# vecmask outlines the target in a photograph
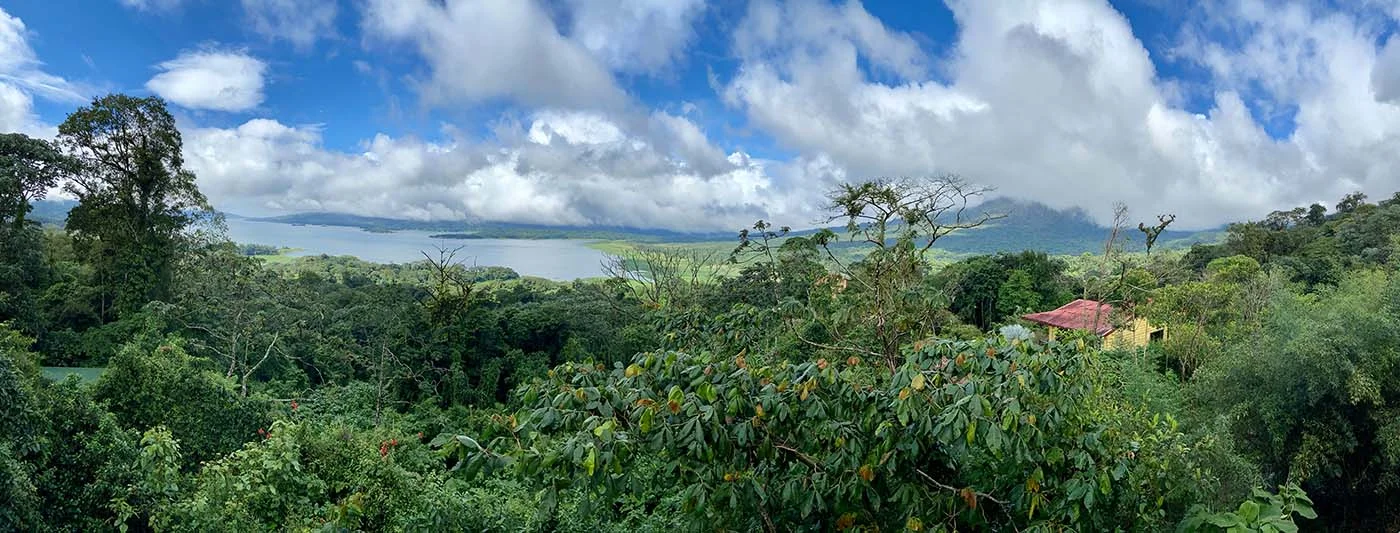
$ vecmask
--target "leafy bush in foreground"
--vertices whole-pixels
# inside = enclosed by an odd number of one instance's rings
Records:
[[[1096,353],[1068,345],[1028,343],[999,339],[971,342],[938,341],[913,351],[893,373],[863,365],[858,359],[749,366],[743,353],[733,357],[703,357],[674,352],[643,354],[625,368],[565,364],[522,392],[526,409],[501,421],[507,431],[484,444],[463,436],[447,444],[469,471],[510,465],[526,479],[538,479],[550,492],[578,485],[610,498],[651,483],[672,483],[693,525],[751,530],[789,529],[800,524],[826,529],[865,525],[888,529],[1012,529],[1074,527],[1085,531],[1161,527],[1181,519],[1207,475],[1193,463],[1192,445],[1171,421],[1118,403],[1096,390]],[[637,476],[636,461],[655,456],[663,462],[660,475]]]

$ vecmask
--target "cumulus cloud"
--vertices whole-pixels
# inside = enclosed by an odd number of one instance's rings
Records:
[[[372,38],[405,43],[415,47],[428,66],[429,74],[416,82],[424,98],[431,104],[478,103],[502,99],[533,107],[560,107],[598,109],[622,109],[629,99],[606,68],[581,44],[562,35],[551,16],[533,0],[490,2],[471,0],[370,0],[364,5],[363,31]]]
[[[810,203],[818,200],[803,190],[805,170],[788,163],[761,161],[740,153],[727,155],[731,168],[721,174],[703,175],[597,112],[550,110],[537,111],[526,124],[506,124],[489,142],[475,142],[453,137],[441,142],[379,135],[363,144],[361,153],[350,154],[325,149],[317,127],[285,125],[269,119],[251,120],[235,128],[197,128],[186,133],[186,161],[199,177],[201,187],[221,208],[284,211],[328,211],[425,220],[481,219],[545,224],[659,227],[680,230],[731,229],[772,213],[791,214],[810,212]]]
[[[45,123],[35,114],[33,98],[38,97],[59,102],[76,103],[84,100],[85,89],[61,77],[46,73],[28,41],[28,30],[22,20],[0,9],[0,132],[19,132],[42,137],[50,137],[57,133],[55,127]]]
[[[309,48],[319,39],[331,35],[334,31],[337,13],[337,2],[325,0],[241,0],[242,6],[253,30],[271,40],[286,40],[302,51]]]
[[[570,37],[580,43],[612,70],[620,72],[653,73],[661,71],[682,58],[686,48],[695,37],[694,22],[705,10],[704,0],[621,0],[606,2],[587,0],[567,0],[572,18]]]
[[[186,108],[235,112],[251,110],[261,104],[264,98],[263,89],[267,65],[262,61],[249,55],[244,51],[208,49],[184,51],[174,59],[160,63],[157,67],[162,71],[146,83],[147,89],[176,104]]]
[[[1223,7],[1226,18],[1218,22],[1198,21],[1198,27],[1224,23],[1229,33],[1248,36],[1233,45],[1209,47],[1194,59],[1212,67],[1212,83],[1221,90],[1240,94],[1264,114],[1252,119],[1269,120],[1269,113],[1282,109],[1292,115],[1293,132],[1281,141],[1260,144],[1268,150],[1240,153],[1235,156],[1256,170],[1271,171],[1274,200],[1281,206],[1335,199],[1355,189],[1386,196],[1400,187],[1400,177],[1390,156],[1400,147],[1400,107],[1393,103],[1394,91],[1386,72],[1394,68],[1393,45],[1387,43],[1381,51],[1376,47],[1385,31],[1375,11],[1328,11],[1310,3],[1282,7],[1253,0],[1238,0]],[[1386,8],[1385,13],[1396,14],[1393,1],[1390,6],[1371,5]]]
[[[365,0],[361,24],[369,46],[403,45],[424,60],[412,79],[427,105],[445,107],[502,101],[524,109],[521,123],[506,117],[486,141],[447,130],[439,141],[377,135],[351,154],[326,148],[319,128],[257,118],[233,128],[195,128],[186,134],[187,159],[216,205],[235,211],[330,211],[420,219],[482,219],[553,224],[596,224],[693,229],[732,229],[760,217],[798,225],[816,221],[821,191],[838,182],[878,176],[953,173],[998,188],[998,193],[1087,211],[1104,221],[1116,200],[1127,201],[1140,218],[1172,211],[1181,227],[1205,227],[1316,201],[1331,202],[1354,189],[1387,196],[1400,185],[1392,155],[1400,149],[1400,41],[1390,36],[1400,3],[1375,0],[1339,8],[1312,2],[1221,1],[1188,9],[1164,57],[1152,57],[1123,15],[1104,0],[948,0],[958,29],[945,55],[932,55],[921,37],[892,28],[856,2],[754,0],[729,34],[734,70],[722,64],[713,84],[723,105],[743,116],[738,127],[795,155],[779,162],[720,148],[694,119],[694,107],[654,102],[652,108],[627,93],[617,76],[661,75],[685,60],[706,7],[699,0],[541,3],[462,0]],[[0,121],[23,121],[37,88],[1,80]],[[1184,79],[1161,72],[1166,60],[1191,66]],[[261,101],[262,69],[252,91]]]
[[[1376,29],[1344,14],[1317,14],[1307,7],[1278,8],[1274,3],[1242,1],[1221,6],[1209,16],[1245,26],[1224,33],[1251,37],[1228,44],[1211,39],[1219,31],[1186,31],[1177,53],[1210,69],[1216,82],[1213,108],[1204,114],[1192,114],[1173,104],[1173,80],[1164,80],[1125,18],[1103,0],[948,1],[959,28],[953,54],[944,60],[950,80],[940,83],[926,74],[931,61],[909,35],[888,28],[853,1],[838,7],[806,2],[780,3],[758,0],[732,39],[742,65],[721,89],[725,101],[784,144],[809,154],[824,154],[856,176],[953,172],[1000,189],[1002,194],[1043,201],[1057,207],[1081,206],[1105,220],[1114,200],[1124,200],[1142,212],[1176,212],[1182,226],[1203,227],[1317,200],[1335,199],[1355,187],[1379,192],[1400,187],[1387,159],[1400,122],[1399,108],[1377,102],[1371,88]],[[1284,115],[1297,106],[1297,131],[1283,140],[1269,136],[1250,108]],[[870,74],[862,63],[883,71],[884,80]]]

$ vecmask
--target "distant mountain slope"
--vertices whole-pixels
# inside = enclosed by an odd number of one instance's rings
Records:
[[[69,211],[78,205],[75,200],[61,199],[45,199],[31,203],[32,209],[27,217],[43,224],[61,226],[65,224]],[[232,219],[244,218],[237,215],[226,213],[221,213],[226,217]]]
[[[1001,251],[1039,250],[1054,254],[1073,254],[1101,251],[1110,230],[1094,221],[1081,209],[1056,210],[1040,203],[1001,198],[994,198],[973,209],[975,213],[1006,214],[1006,218],[993,221],[982,227],[952,234],[939,241],[937,248],[959,253],[993,253]],[[1164,249],[1188,247],[1195,242],[1213,242],[1221,238],[1220,230],[1199,231],[1175,231],[1168,229],[1158,238],[1157,247]],[[1155,222],[1154,216],[1132,219],[1124,234],[1130,250],[1138,251],[1144,248],[1145,236],[1136,228],[1138,221]]]
[[[72,200],[48,200],[47,199],[31,203],[32,209],[27,217],[32,220],[48,225],[63,225],[66,220],[68,212],[77,205],[77,202]]]
[[[982,227],[952,234],[939,241],[937,248],[956,253],[990,253],[1031,249],[1054,254],[1076,254],[1101,251],[1109,230],[1095,222],[1081,209],[1056,210],[1040,203],[995,197],[973,209],[974,216],[983,212],[1009,215]],[[676,243],[718,241],[733,241],[738,231],[693,233],[654,229],[598,226],[592,227],[558,226],[493,222],[441,221],[417,221],[334,213],[300,213],[288,215],[249,219],[274,223],[353,227],[379,232],[409,230],[440,232],[441,238],[464,239],[492,238],[553,239],[569,238],[580,239],[622,240],[648,243],[671,242]],[[1217,242],[1223,235],[1223,229],[1202,231],[1166,231],[1159,238],[1158,247],[1162,249],[1185,248],[1196,242]],[[43,223],[61,225],[76,202],[69,200],[44,200],[35,203],[30,217]],[[1131,250],[1141,250],[1144,238],[1134,221],[1124,234]],[[840,234],[845,231],[837,226],[832,230]],[[816,230],[805,230],[796,234],[810,234]],[[227,213],[228,218],[242,218]]]
[[[1081,209],[1056,210],[1040,203],[995,197],[973,209],[974,216],[983,212],[1008,215],[981,227],[953,234],[939,241],[937,248],[956,253],[990,253],[1031,249],[1054,254],[1075,254],[1100,251],[1110,230],[1098,224]],[[665,230],[613,227],[578,227],[486,222],[441,221],[425,222],[332,213],[303,213],[257,219],[280,223],[358,227],[371,231],[417,230],[442,232],[441,237],[462,239],[485,238],[579,238],[652,242],[697,242],[734,240],[736,232],[689,233]],[[1221,230],[1195,232],[1168,230],[1159,237],[1158,247],[1162,249],[1183,248],[1197,242],[1214,242],[1222,236]],[[1144,239],[1134,221],[1124,234],[1131,250],[1142,250]],[[798,235],[811,234],[814,230],[799,231]],[[833,228],[839,235],[844,229]]]
[[[964,218],[975,219],[985,213],[1006,216],[978,227],[953,233],[939,240],[935,247],[948,252],[964,254],[984,254],[1030,250],[1044,251],[1053,255],[1075,255],[1087,252],[1101,252],[1110,230],[1098,224],[1081,209],[1057,210],[1040,203],[998,197],[987,201],[969,210]],[[1196,232],[1190,231],[1164,231],[1155,245],[1159,249],[1185,248],[1197,242],[1215,242],[1223,236],[1223,229]],[[1145,237],[1137,228],[1135,219],[1123,233],[1129,251],[1141,251],[1144,247]],[[844,228],[835,227],[831,229],[844,237]],[[816,229],[799,232],[803,235],[814,233]]]

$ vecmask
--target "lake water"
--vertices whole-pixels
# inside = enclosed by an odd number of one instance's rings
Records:
[[[588,247],[586,240],[544,239],[538,240],[516,239],[436,239],[429,236],[435,232],[417,231],[400,231],[388,233],[374,233],[351,227],[296,225],[229,218],[227,222],[229,238],[238,243],[262,244],[299,249],[292,255],[347,255],[378,263],[406,263],[424,259],[424,251],[436,259],[439,248],[451,249],[460,247],[455,259],[468,265],[509,267],[522,275],[564,280],[602,276],[601,263],[605,258],[604,254]]]

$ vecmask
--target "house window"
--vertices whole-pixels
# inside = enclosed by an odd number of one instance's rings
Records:
[[[1149,342],[1160,342],[1164,339],[1165,329],[1160,329],[1151,332],[1149,336]]]

